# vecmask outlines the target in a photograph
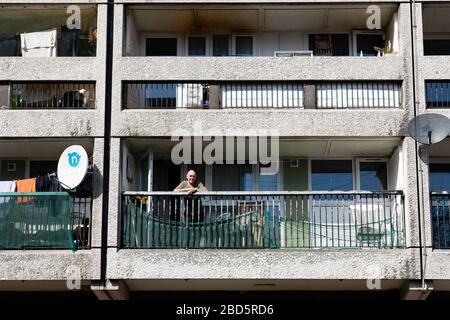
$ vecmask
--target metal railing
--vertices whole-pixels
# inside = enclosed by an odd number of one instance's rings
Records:
[[[124,192],[122,198],[122,248],[257,248],[261,249],[294,248],[401,248],[405,246],[403,193],[398,191],[391,192],[214,192],[200,193],[189,196],[183,193],[165,192]]]
[[[430,196],[431,200],[432,219],[433,237],[433,248],[438,249],[450,249],[450,194],[446,193],[442,193],[432,192]]]
[[[0,193],[0,249],[24,249],[28,248],[43,249],[89,249],[91,236],[90,225],[92,210],[92,197],[76,197],[64,192],[44,192],[22,193],[15,192],[13,193]]]
[[[201,83],[160,83],[138,82],[124,82],[123,93],[123,108],[134,109],[160,109],[195,108],[301,108],[304,106],[304,90],[303,83],[297,82],[233,82]]]
[[[220,83],[220,104],[222,108],[304,108],[304,85],[300,82],[237,82],[235,83]]]
[[[56,83],[42,82],[15,82],[8,84],[0,84],[0,101],[2,109],[91,109],[95,108],[95,82],[60,82]]]
[[[400,83],[391,81],[371,81],[367,82],[325,82],[316,84],[316,90],[317,108],[399,108],[401,103],[401,87]]]
[[[450,107],[450,81],[439,80],[437,81],[425,81],[426,91],[426,104],[428,108],[446,108]]]
[[[394,81],[372,81],[346,82],[340,81],[311,83],[307,85],[313,88],[305,93],[305,83],[296,81],[254,82],[229,82],[189,83],[177,83],[123,82],[123,108],[132,109],[172,109],[195,108],[223,109],[236,108],[309,108],[325,109],[342,108],[399,108],[401,104],[401,83]],[[306,107],[306,94],[312,95]]]
[[[164,109],[187,108],[200,108],[207,107],[209,103],[208,98],[209,93],[208,84],[196,83],[160,83],[138,82],[125,82],[123,90],[123,108],[134,109]]]

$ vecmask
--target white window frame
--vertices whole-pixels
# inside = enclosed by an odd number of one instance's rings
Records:
[[[253,53],[251,56],[247,56],[250,57],[259,56],[259,50],[257,38],[257,34],[255,33],[233,33],[232,36],[232,55],[236,56],[236,38],[239,37],[252,37],[253,41]]]
[[[356,184],[356,176],[355,163],[355,159],[350,157],[315,157],[311,158],[308,158],[308,190],[310,191],[314,191],[312,188],[312,161],[323,160],[321,161],[334,160],[338,160],[351,161],[352,165],[352,190],[355,190]],[[328,190],[321,190],[324,191],[330,191]]]
[[[356,184],[357,190],[361,190],[361,180],[360,163],[363,162],[384,162],[386,165],[386,172],[387,178],[386,176],[387,189],[382,191],[386,191],[389,190],[389,178],[390,174],[389,167],[389,159],[388,159],[384,157],[380,157],[378,158],[356,158],[355,161],[356,166],[355,170],[356,174]]]
[[[212,40],[210,38],[212,37],[208,34],[204,34],[203,33],[199,34],[189,34],[185,36],[184,43],[184,48],[185,56],[192,57],[207,57],[212,55],[212,49],[211,51],[212,43],[211,45]],[[191,37],[201,37],[205,38],[205,55],[203,56],[190,56],[189,53],[189,38]]]
[[[184,52],[183,44],[182,39],[182,35],[179,33],[152,33],[146,32],[141,34],[141,54],[142,56],[146,56],[146,40],[152,38],[176,38],[177,40],[177,56],[183,56]]]
[[[214,32],[209,35],[210,37],[210,47],[209,45],[210,55],[208,56],[213,56],[214,52],[214,36],[227,36],[228,38],[228,55],[232,55],[232,35],[229,34],[231,33],[221,32]],[[218,57],[220,57],[219,55]]]

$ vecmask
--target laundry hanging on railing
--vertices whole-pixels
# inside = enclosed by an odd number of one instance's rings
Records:
[[[56,28],[51,30],[43,31],[39,32],[27,33],[21,33],[21,42],[22,56],[27,57],[56,57],[57,53],[57,32]]]
[[[3,192],[7,193],[8,192],[15,192],[16,188],[16,182],[15,180],[13,181],[0,181],[0,193]],[[9,201],[9,198],[0,197],[0,204],[4,203]]]

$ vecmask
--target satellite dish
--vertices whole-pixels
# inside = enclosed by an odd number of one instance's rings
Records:
[[[443,115],[430,113],[417,116],[411,120],[408,126],[408,131],[411,137],[418,142],[427,145],[438,143],[445,139],[449,135],[450,131],[450,119]]]
[[[73,189],[77,187],[83,180],[87,172],[88,166],[88,158],[87,154],[85,150],[82,146],[77,145],[73,145],[65,149],[59,158],[57,170],[58,179],[62,186],[66,189]]]

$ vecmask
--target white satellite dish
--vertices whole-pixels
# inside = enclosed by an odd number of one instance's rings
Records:
[[[77,187],[83,180],[87,172],[88,166],[88,158],[87,154],[85,150],[82,146],[74,145],[69,147],[64,150],[59,159],[57,170],[58,179],[61,185],[66,189],[73,189]]]

